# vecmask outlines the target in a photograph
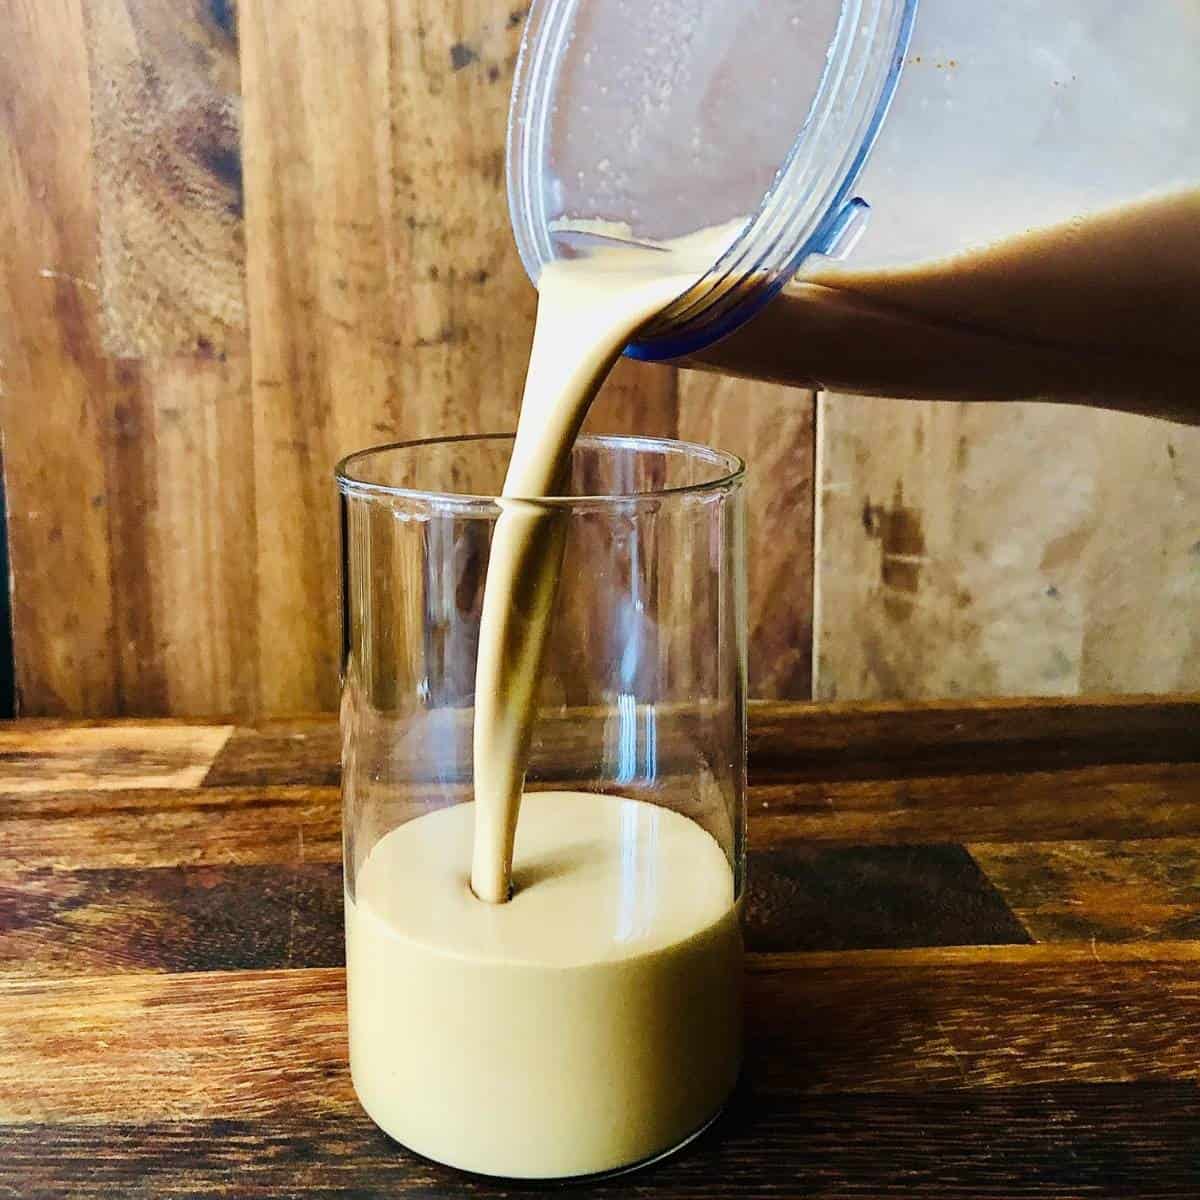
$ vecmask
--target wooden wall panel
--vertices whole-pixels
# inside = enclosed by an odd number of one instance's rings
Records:
[[[118,570],[119,592],[114,598],[121,711],[135,713],[227,714],[254,711],[257,704],[255,517],[247,359],[244,350],[225,359],[183,358],[116,365],[122,386],[106,432],[111,546]]]
[[[331,707],[337,696],[337,558],[332,463],[347,450],[382,440],[512,427],[535,301],[511,243],[503,192],[503,125],[523,10],[499,0],[294,0],[0,0],[0,400],[14,585],[13,620],[21,709],[28,713],[275,713]],[[830,397],[821,404],[819,533],[816,538],[817,693],[826,698],[1171,690],[1200,687],[1200,433],[1134,418],[1045,407],[961,408]],[[743,453],[752,463],[750,558],[752,691],[761,696],[805,696],[811,675],[813,399],[805,394],[622,362],[589,427],[693,437]]]
[[[690,371],[680,372],[679,436],[741,455],[749,465],[747,539],[750,692],[753,697],[802,699],[810,696],[812,663],[814,399],[809,392]]]
[[[1033,404],[986,406],[898,402],[830,395],[822,398],[820,412],[816,613],[816,695],[826,699],[1184,691],[1200,684],[1200,431],[1128,415]]]
[[[118,700],[104,458],[97,451],[102,444],[107,373],[101,354],[95,205],[91,169],[91,117],[83,19],[78,0],[1,0],[0,5],[0,263],[0,393],[8,506],[18,698],[24,710],[50,713],[114,711]]]
[[[333,707],[337,696],[339,565],[332,465],[349,451],[380,442],[513,426],[532,318],[533,294],[511,247],[502,183],[504,113],[520,26],[484,3],[395,5],[387,0],[331,5],[312,0],[287,6],[244,0],[242,10],[249,281],[261,607],[258,630],[262,708],[271,712]]]
[[[223,6],[147,0],[54,0],[50,4],[8,3],[0,14],[7,35],[1,50],[4,106],[3,277],[5,478],[9,496],[19,708],[24,713],[191,712],[199,714],[254,710],[256,693],[245,632],[255,588],[253,480],[242,276],[236,37]]]
[[[337,682],[337,534],[331,468],[344,452],[380,441],[513,427],[536,300],[513,249],[503,191],[503,142],[509,89],[524,9],[492,0],[267,4],[268,0],[0,0],[0,384],[14,584],[14,632],[22,713],[276,714],[334,706]],[[596,415],[596,428],[674,434],[678,416],[674,371],[622,364]]]
[[[372,443],[435,435],[512,429],[529,347],[535,298],[512,244],[504,195],[504,139],[508,97],[523,11],[487,0],[457,2],[359,0],[337,6],[310,0],[281,7],[261,0],[243,0],[241,11],[248,258],[260,586],[259,677],[264,712],[330,708],[336,703],[338,567],[332,465],[342,454]],[[623,371],[598,419],[629,428],[630,412],[666,412],[648,422],[656,432],[674,431],[671,373]]]
[[[243,197],[240,146],[240,104],[235,3],[207,0],[84,0],[90,68],[94,174],[98,208],[102,323],[105,350],[114,357],[141,358],[190,353],[215,354],[242,340],[245,324]]]
[[[329,707],[336,701],[338,557],[332,469],[338,457],[358,445],[398,438],[403,425],[396,364],[401,353],[391,280],[396,276],[392,144],[388,103],[391,71],[388,2],[376,0],[333,5],[314,0],[280,6],[263,0],[243,1],[241,11],[248,271],[260,604],[257,631],[261,702],[266,711]]]

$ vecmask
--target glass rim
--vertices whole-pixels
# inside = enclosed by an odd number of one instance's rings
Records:
[[[634,492],[569,496],[505,497],[387,485],[355,476],[354,465],[371,456],[383,453],[480,442],[514,442],[515,434],[486,433],[434,437],[386,443],[361,449],[343,457],[334,468],[334,478],[340,493],[349,497],[402,499],[438,507],[499,512],[502,500],[568,510],[618,507],[729,492],[744,484],[747,469],[745,461],[736,454],[681,439],[634,435],[580,435],[575,443],[619,449],[663,450],[703,458],[720,472],[715,478],[699,483]]]

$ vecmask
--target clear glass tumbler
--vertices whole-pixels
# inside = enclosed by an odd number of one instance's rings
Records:
[[[350,1059],[355,1088],[367,1112],[391,1137],[429,1158],[482,1174],[516,1178],[569,1178],[621,1170],[656,1158],[687,1142],[719,1113],[735,1081],[741,1057],[741,900],[744,888],[745,632],[743,465],[732,455],[665,439],[585,437],[574,448],[566,496],[536,501],[497,501],[512,439],[478,436],[384,447],[352,455],[339,465],[344,575],[343,789]],[[515,852],[511,901],[487,905],[471,893],[473,705],[481,607],[491,538],[503,508],[515,503],[562,528],[563,561],[545,657]]]

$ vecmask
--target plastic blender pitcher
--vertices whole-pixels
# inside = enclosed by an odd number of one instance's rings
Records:
[[[594,222],[628,240],[661,243],[701,229],[729,226],[729,238],[708,272],[627,350],[647,360],[678,358],[793,382],[904,394],[1042,394],[1070,400],[1115,378],[1131,391],[1178,352],[1194,380],[1196,348],[1186,344],[1200,312],[1200,7],[1188,0],[1154,0],[1135,6],[1108,0],[1014,0],[985,6],[946,0],[777,0],[757,4],[707,0],[534,0],[514,83],[509,139],[509,199],[516,242],[532,280],[553,257],[579,251],[570,229]],[[937,263],[952,265],[953,284],[974,277],[979,304],[953,285],[932,300],[910,277]],[[1010,271],[998,251],[981,276],[971,255],[1010,246],[1044,264],[1041,272]],[[1143,213],[1137,237],[1104,223],[1145,201],[1166,206]],[[811,354],[763,354],[764,340],[781,341],[792,329]],[[1106,294],[1106,320],[1088,312],[1098,287]],[[874,339],[879,349],[857,364],[852,348]],[[1048,295],[1057,306],[1049,318],[1028,318]],[[764,308],[759,338],[740,337]],[[1054,245],[1018,241],[1048,230]],[[771,303],[787,287],[789,303]]]

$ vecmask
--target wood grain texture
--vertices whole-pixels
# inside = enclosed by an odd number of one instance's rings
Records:
[[[802,699],[811,695],[814,427],[815,402],[812,393],[727,378],[696,371],[684,371],[679,378],[679,436],[740,455],[748,463],[747,546],[750,695],[761,698]]]
[[[710,1196],[717,1178],[722,1194],[935,1197],[1193,1196],[1200,1145],[1195,1106],[1199,1073],[1195,857],[1200,840],[1194,701],[1118,702],[820,706],[754,705],[746,1071],[726,1118],[682,1156],[590,1195]],[[417,1160],[379,1134],[359,1110],[348,1078],[341,948],[337,740],[328,717],[239,729],[164,723],[17,722],[2,753],[0,848],[0,1196],[534,1195],[530,1190],[472,1180]],[[981,826],[1001,829],[991,840],[960,841]],[[1053,843],[1035,832],[1051,825],[1067,831]],[[130,764],[114,789],[109,766]]]
[[[0,401],[12,579],[22,581],[12,592],[12,616],[19,709],[36,713],[116,712],[118,687],[114,645],[115,619],[103,444],[106,400],[112,385],[101,353],[97,242],[88,69],[83,17],[78,0],[5,0],[0,12],[5,35],[0,41],[0,218]]]
[[[1023,943],[1032,940],[1001,894],[963,847],[957,845],[839,846],[821,845],[752,850],[749,857],[745,935],[748,949],[767,952],[864,949],[886,947]]]
[[[179,354],[213,355],[244,341],[245,319],[243,208],[240,143],[240,94],[235,4],[214,4],[207,0],[84,0],[92,88],[93,154],[98,212],[103,340],[105,351],[114,358],[143,359]]]
[[[513,427],[536,298],[513,249],[503,192],[503,144],[508,92],[524,10],[478,0],[452,6],[359,0],[347,5],[147,0],[59,0],[37,7],[13,0],[4,125],[10,183],[4,199],[5,463],[11,514],[18,670],[23,713],[243,715],[333,709],[337,691],[337,533],[330,469],[344,452],[384,440]],[[698,437],[745,452],[767,474],[786,464],[788,488],[759,491],[767,510],[751,527],[754,687],[765,695],[808,696],[812,411],[807,397],[749,385],[696,379],[682,401],[674,370],[623,361],[598,402],[591,429]]]
[[[1058,1082],[1196,1081],[1198,1074],[1194,962],[1078,963],[985,963],[927,966],[828,965],[797,955],[750,961],[747,979],[748,1079],[758,1095],[809,1095],[1013,1087]],[[0,1123],[63,1121],[129,1123],[158,1120],[247,1119],[358,1111],[346,1066],[344,972],[338,968],[164,975],[132,974],[0,982]]]
[[[1198,1145],[1192,1084],[1150,1083],[1133,1085],[1068,1085],[968,1092],[852,1096],[780,1097],[767,1105],[747,1090],[736,1096],[727,1115],[687,1153],[634,1176],[578,1190],[598,1200],[665,1195],[710,1200],[716,1179],[723,1195],[772,1200],[782,1194],[822,1198],[966,1200],[1135,1196],[1155,1199],[1193,1197]],[[163,1122],[139,1126],[29,1125],[0,1128],[0,1194],[35,1200],[68,1194],[80,1198],[110,1196],[115,1188],[133,1200],[156,1200],[161,1196],[274,1198],[284,1194],[355,1198],[461,1196],[537,1200],[546,1188],[488,1183],[419,1160],[386,1139],[365,1116],[271,1121]]]
[[[749,733],[749,754],[759,772],[780,771],[792,779],[811,772],[823,778],[869,778],[872,774],[893,777],[914,774],[1020,771],[1138,762],[1190,762],[1200,757],[1200,703],[1194,695],[1173,697],[1114,697],[1091,700],[1018,699],[965,702],[885,703],[753,704]]]
[[[749,820],[753,846],[807,846],[820,842],[850,844],[976,842],[1026,843],[1075,837],[1142,839],[1200,835],[1200,748],[1195,700],[1125,701],[846,706],[761,704],[751,706]],[[340,741],[335,720],[318,716],[237,729],[221,744],[205,742],[198,755],[187,749],[194,727],[165,723],[79,727],[23,722],[0,761],[11,797],[0,812],[0,835],[19,863],[68,869],[195,864],[224,865],[336,861],[341,850],[337,788]],[[430,794],[414,761],[413,804]],[[120,774],[113,771],[118,743],[128,756]],[[120,787],[119,804],[95,791]],[[170,772],[189,772],[177,787]]]
[[[584,427],[584,433],[629,435],[674,438],[680,433],[679,372],[671,367],[622,358],[617,363],[594,403]]]
[[[397,275],[393,146],[388,105],[391,62],[387,3],[273,5],[256,1],[240,5],[244,114],[248,292],[254,420],[256,507],[261,588],[256,641],[265,710],[333,708],[337,690],[337,606],[340,581],[332,465],[352,448],[400,437],[403,420],[396,365],[403,351],[399,330],[404,312],[392,286]]]
[[[1021,771],[1125,763],[1184,763],[1200,759],[1200,698],[1181,697],[1126,697],[1092,700],[1057,700],[796,705],[758,701],[750,704],[749,751],[754,780],[764,782],[781,774],[789,780],[819,775],[823,779],[919,774]],[[337,722],[329,715],[270,720],[236,729],[220,751],[205,781],[207,786],[297,784],[336,785],[340,744]]]
[[[393,438],[512,427],[535,298],[513,250],[502,191],[504,118],[523,7],[484,0],[269,4],[266,0],[3,0],[0,225],[0,402],[14,582],[13,623],[22,712],[264,714],[335,707],[338,561],[330,467],[348,449]],[[1138,418],[1029,405],[988,408],[826,398],[818,439],[808,394],[623,362],[594,419],[595,429],[681,434],[741,452],[751,461],[750,584],[752,691],[760,696],[806,697],[815,645],[821,698],[1173,691],[1200,686],[1199,433]],[[822,506],[813,565],[813,454],[819,440]]]
[[[1,800],[0,835],[13,860],[31,868],[84,869],[189,865],[250,865],[268,863],[338,862],[341,854],[341,815],[337,789],[283,788],[121,791],[118,802],[98,803],[93,791],[76,791]]]
[[[80,786],[98,792],[127,789],[196,787],[202,780],[232,730],[226,726],[170,724],[151,726],[128,724],[85,726],[62,725],[27,728],[21,725],[0,729],[0,794],[56,793]]]
[[[1200,933],[1200,839],[1165,838],[1152,841],[1113,842],[1107,841],[971,845],[970,852],[1038,941],[1093,940],[1099,943],[1195,939]]]
[[[824,699],[1073,694],[1083,692],[1194,690],[1200,680],[1200,577],[1197,568],[1200,432],[1133,416],[1038,405],[904,404],[828,395],[820,407],[817,574],[817,695]]]
[[[913,776],[896,779],[841,780],[760,784],[749,791],[750,818],[773,842],[799,845],[812,840],[901,843],[947,840],[1009,841],[1065,839],[1071,836],[1141,838],[1200,832],[1200,763],[1097,766],[1073,770]]]
[[[273,785],[337,786],[340,778],[341,735],[337,720],[327,716],[272,720],[253,727],[236,729],[218,754],[204,780],[206,787]]]
[[[105,433],[110,523],[109,537],[114,559],[114,601],[119,711],[151,715],[221,716],[253,713],[257,707],[256,619],[258,591],[248,367],[243,346],[230,357],[179,357],[143,363],[119,363],[114,369],[117,386]]]
[[[12,5],[4,21],[14,34],[2,50],[9,187],[4,188],[3,324],[7,347],[3,418],[14,581],[14,633],[20,711],[32,713],[113,712],[216,714],[256,709],[255,659],[247,644],[256,598],[253,480],[243,317],[235,37],[212,5],[175,6],[149,0],[89,0],[88,4]]]
[[[254,865],[146,866],[66,870],[56,866],[0,872],[0,979],[76,975],[343,966],[342,874],[338,859],[319,861],[327,847],[316,846],[318,861],[311,861],[301,844],[299,861]],[[844,950],[909,946],[1026,943],[1031,937],[994,886],[960,845],[751,850],[745,924],[747,946],[751,951]],[[1195,924],[1200,906],[1194,899],[1189,911]],[[1175,907],[1183,932],[1183,903]]]
[[[414,1],[400,7],[372,0],[337,6],[305,2],[282,11],[257,0],[242,5],[252,355],[254,371],[257,506],[262,588],[259,631],[262,710],[275,713],[335,707],[338,663],[336,522],[329,470],[341,455],[374,442],[470,432],[504,432],[514,428],[536,299],[512,245],[503,190],[504,136],[510,81],[524,13],[480,1],[450,6]],[[674,433],[674,373],[623,367],[600,403],[597,420],[603,429]]]
[[[342,881],[340,863],[302,864],[285,866],[124,868],[72,872],[46,869],[13,873],[0,870],[0,978],[97,975],[131,972],[173,972],[343,966]]]

